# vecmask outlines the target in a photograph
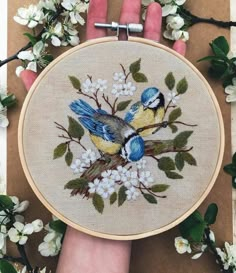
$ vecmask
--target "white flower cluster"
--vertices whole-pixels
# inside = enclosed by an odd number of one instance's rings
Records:
[[[48,257],[50,256],[54,256],[58,255],[61,249],[61,243],[63,235],[63,234],[60,233],[55,231],[49,227],[48,223],[45,227],[45,229],[47,232],[46,236],[44,238],[42,243],[38,246],[38,250],[42,256]]]
[[[92,182],[89,183],[89,193],[96,193],[104,199],[108,198],[116,191],[116,187],[121,184],[125,186],[127,190],[125,191],[128,201],[136,200],[140,193],[139,186],[143,187],[144,186],[148,188],[154,181],[151,175],[151,171],[144,171],[146,164],[146,160],[142,159],[136,163],[137,171],[132,171],[122,166],[118,166],[117,169],[113,170],[104,171],[101,175],[101,179],[96,179]]]
[[[86,93],[96,93],[97,91],[102,92],[104,92],[107,88],[107,80],[101,79],[99,79],[95,81],[93,81],[89,78],[82,84],[83,88],[83,92]]]
[[[1,102],[6,96],[6,94],[2,93],[0,93],[0,127],[5,128],[9,125],[9,121],[6,115],[7,113],[7,108],[3,106]]]
[[[176,250],[179,254],[183,254],[187,252],[189,253],[193,252],[192,251],[189,241],[180,236],[181,237],[176,237],[175,240],[175,246]]]
[[[226,101],[227,102],[235,102],[236,100],[236,78],[233,78],[232,81],[232,85],[228,85],[225,89],[225,93],[227,94]]]
[[[230,267],[233,271],[231,272],[236,273],[236,245],[231,245],[227,242],[225,242],[225,246],[224,250],[219,249],[221,248],[216,248],[217,252],[221,259],[224,266],[224,270],[228,270]]]
[[[124,73],[122,72],[117,72],[113,74],[113,79],[115,82],[112,87],[112,94],[116,96],[117,97],[122,96],[120,95],[127,96],[132,96],[137,89],[135,85],[131,82],[127,82],[125,81],[126,77]]]
[[[176,105],[177,104],[179,99],[180,99],[180,97],[175,91],[171,91],[171,92],[167,94],[167,99],[170,103],[171,102]]]
[[[70,168],[73,170],[74,174],[83,173],[86,169],[90,167],[92,163],[93,163],[98,159],[98,155],[93,151],[90,149],[87,150],[87,151],[82,154],[81,158],[77,158],[71,165]]]

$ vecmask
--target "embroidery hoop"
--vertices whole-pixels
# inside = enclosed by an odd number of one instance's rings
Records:
[[[118,240],[128,240],[139,239],[161,233],[170,229],[177,225],[189,216],[193,211],[197,209],[209,193],[213,186],[219,173],[223,157],[225,139],[224,136],[224,128],[223,121],[219,105],[211,88],[199,71],[188,61],[182,56],[170,49],[160,44],[145,39],[133,37],[129,37],[129,41],[123,43],[125,52],[126,52],[125,47],[126,43],[133,43],[134,46],[141,44],[151,48],[155,48],[168,53],[172,56],[176,57],[189,68],[190,68],[192,72],[202,83],[205,87],[204,92],[210,96],[212,104],[215,109],[218,129],[219,134],[215,137],[218,139],[219,148],[215,166],[212,171],[211,178],[207,183],[205,190],[199,194],[197,201],[190,205],[186,211],[177,217],[174,217],[166,224],[160,227],[148,230],[147,229],[143,232],[128,232],[125,234],[121,234],[117,232],[110,233],[101,231],[96,230],[96,222],[89,228],[79,224],[62,212],[52,204],[45,195],[47,195],[39,189],[37,182],[32,176],[31,169],[31,161],[26,155],[27,144],[24,143],[26,135],[30,133],[30,129],[25,130],[26,123],[25,121],[28,114],[28,110],[31,105],[34,98],[41,83],[54,68],[72,54],[76,54],[76,52],[80,52],[81,49],[85,49],[93,46],[100,45],[114,44],[114,42],[121,43],[117,41],[117,37],[108,37],[104,38],[88,41],[66,52],[59,57],[43,71],[31,88],[25,100],[22,110],[19,123],[18,136],[19,152],[22,165],[27,179],[34,192],[39,199],[50,212],[69,225],[76,229],[91,235],[104,238]],[[33,122],[35,117],[31,117]]]

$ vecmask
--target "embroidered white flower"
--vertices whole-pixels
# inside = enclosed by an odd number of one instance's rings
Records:
[[[51,256],[55,256],[59,254],[61,247],[61,241],[63,236],[62,234],[55,231],[50,228],[48,224],[45,228],[48,232],[48,233],[44,238],[42,243],[38,246],[38,250],[42,256],[48,257]]]
[[[40,8],[38,6],[34,5],[31,5],[27,8],[19,8],[17,12],[17,15],[13,17],[16,22],[22,25],[28,25],[29,28],[33,28],[37,26],[38,24],[42,24],[43,22],[44,14]]]
[[[149,171],[142,171],[141,173],[140,171],[139,181],[144,185],[147,187],[151,186],[149,185],[152,184],[154,180],[152,176],[151,177],[151,172]]]
[[[130,187],[129,189],[125,191],[125,192],[127,196],[127,200],[129,201],[136,200],[139,195],[140,195],[140,192],[134,187]]]
[[[18,244],[23,245],[27,242],[28,238],[28,235],[31,235],[34,231],[34,227],[31,223],[24,225],[25,224],[18,222],[16,222],[12,225],[15,227],[13,227],[8,231],[8,235],[11,241],[15,243],[20,243]]]
[[[95,179],[93,182],[89,182],[88,184],[89,188],[89,193],[93,193],[97,192],[99,186],[100,180],[99,179]]]
[[[87,93],[92,92],[90,93],[95,93],[97,91],[96,87],[96,83],[91,81],[90,79],[86,79],[86,81],[82,84],[83,88],[83,92]]]
[[[113,84],[111,93],[117,97],[119,97],[119,96],[124,94],[123,89],[123,84]]]
[[[131,82],[129,82],[123,85],[123,94],[127,96],[128,95],[132,96],[136,90],[137,89],[135,85]]]
[[[87,168],[87,164],[83,163],[80,159],[77,158],[71,165],[70,167],[73,171],[74,174],[81,173],[83,173]]]
[[[227,102],[235,102],[236,100],[236,78],[233,78],[232,81],[232,85],[228,85],[225,89],[225,93],[227,94],[226,101]]]
[[[179,254],[183,254],[187,252],[190,253],[192,252],[190,245],[187,239],[185,239],[182,237],[176,237],[175,240],[175,246],[176,250]]]
[[[124,73],[122,72],[118,72],[114,73],[113,77],[114,81],[117,81],[119,83],[123,83],[126,77]]]
[[[137,160],[136,165],[137,169],[145,169],[146,167],[146,163],[148,162],[144,159],[142,159],[138,161]]]
[[[115,192],[115,184],[114,180],[110,177],[106,177],[102,179],[97,189],[97,193],[104,199],[107,199],[111,194]]]
[[[60,39],[61,38],[63,37],[63,27],[61,22],[57,22],[57,24],[53,27],[51,26],[47,31],[43,33],[42,37],[44,40],[51,39],[51,43],[56,47],[62,46],[61,45],[62,43]]]
[[[95,84],[96,84],[96,89],[100,91],[100,92],[104,92],[107,88],[107,80],[98,79]]]
[[[79,0],[63,0],[61,4],[65,9],[69,11],[69,13],[70,19],[72,24],[76,24],[78,23],[82,25],[84,25],[85,21],[81,15],[79,14],[86,12],[88,8],[88,3],[83,2]]]
[[[168,93],[167,97],[168,95],[167,99],[170,103],[170,100],[173,104],[177,104],[177,102],[180,98],[179,94],[178,96],[176,92],[173,91],[169,93]]]
[[[128,171],[125,173],[126,174],[122,176],[121,180],[124,184],[124,186],[128,189],[129,189],[134,186],[138,186],[138,176],[137,171],[132,171],[134,172]]]
[[[82,154],[82,159],[84,163],[88,166],[89,166],[97,160],[97,156],[95,152],[90,149],[87,150],[87,151]]]
[[[167,26],[168,26],[172,29],[178,30],[182,28],[183,27],[185,22],[184,23],[184,19],[181,16],[177,14],[178,15],[173,16],[173,15],[168,16],[166,19]]]

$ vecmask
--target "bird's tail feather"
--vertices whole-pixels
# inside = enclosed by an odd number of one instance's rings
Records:
[[[90,105],[81,99],[75,101],[70,104],[70,109],[78,115],[81,116],[92,117],[97,111],[93,109]]]

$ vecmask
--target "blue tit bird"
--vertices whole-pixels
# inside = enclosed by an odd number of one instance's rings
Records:
[[[163,120],[165,113],[165,99],[163,94],[157,88],[153,87],[144,90],[141,96],[141,101],[138,102],[132,105],[130,109],[126,114],[124,120],[132,126],[137,130],[138,129],[149,125],[161,123]],[[142,137],[151,135],[157,131],[157,128],[150,128],[152,129],[147,129],[139,133]]]
[[[116,116],[111,115],[100,109],[96,110],[94,109],[87,103],[81,99],[75,101],[70,104],[70,109],[79,116],[79,120],[82,125],[89,131],[91,140],[97,148],[100,151],[105,154],[113,155],[116,154],[120,154],[124,158],[129,161],[137,161],[141,159],[144,155],[144,141],[134,128],[122,119]]]

